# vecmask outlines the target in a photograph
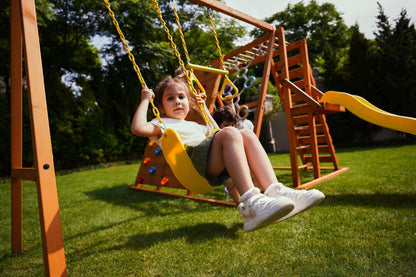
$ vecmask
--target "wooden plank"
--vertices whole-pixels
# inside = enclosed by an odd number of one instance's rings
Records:
[[[190,0],[193,2],[197,4],[205,6],[215,10],[239,20],[243,21],[263,30],[266,31],[270,32],[274,30],[274,26],[261,20],[255,18],[242,12],[232,8],[220,2],[213,0]]]
[[[311,87],[312,97],[315,99],[320,99],[323,95],[323,94],[318,88],[317,89],[315,85],[312,85]],[[310,79],[314,80],[313,78]]]
[[[319,156],[319,161],[325,163],[332,163],[333,161],[331,156]],[[306,156],[306,161],[308,162],[312,162],[312,158],[313,157],[309,156],[307,158]]]
[[[319,115],[320,121],[322,122],[323,130],[324,134],[327,139],[327,143],[330,148],[329,151],[331,158],[332,156],[332,161],[334,168],[338,169],[340,168],[339,165],[335,152],[335,148],[333,144],[332,137],[330,136],[328,124],[327,124],[325,115]]]
[[[311,114],[309,114],[309,120],[310,118],[309,125],[309,134],[311,139],[310,142],[311,146],[310,150],[312,155],[311,157],[311,161],[313,165],[314,173],[314,178],[321,178],[320,163],[318,151],[318,147],[316,129],[316,122],[315,118],[316,117]]]
[[[290,111],[291,115],[294,116],[305,114],[309,112],[313,112],[314,110],[314,108],[306,104],[302,104],[304,105],[298,105],[291,108]]]
[[[310,142],[310,136],[304,136],[302,137],[298,137],[298,142],[301,144],[306,144]],[[320,143],[326,143],[326,137],[323,135],[317,135],[317,142]]]
[[[20,0],[21,8],[26,67],[26,71],[29,88],[29,104],[31,119],[31,124],[33,148],[35,164],[38,178],[37,182],[38,204],[40,219],[45,272],[46,276],[67,276],[65,257],[57,192],[56,181],[52,150],[46,101],[40,47],[37,24],[36,11],[34,0]]]
[[[311,96],[312,100],[313,99],[311,90],[312,82],[311,84],[312,73],[311,68],[309,62],[307,46],[306,39],[302,39],[301,41],[300,39],[300,46],[299,48],[303,66],[302,65],[303,74],[303,78],[305,83],[304,90],[307,95]]]
[[[290,52],[300,47],[301,43],[301,40],[299,40],[288,44],[286,48],[286,51],[289,52]]]
[[[11,59],[10,63],[11,93],[11,123],[11,168],[22,168],[22,105],[22,62],[23,58],[22,51],[22,32],[20,6],[19,1],[10,1],[10,21]],[[11,177],[11,223],[12,253],[20,253],[22,249],[22,179],[17,177]]]
[[[274,39],[275,35],[273,30],[269,35],[269,43],[264,65],[263,69],[263,73],[260,87],[259,91],[259,95],[257,108],[254,120],[254,131],[258,138],[260,135],[261,127],[263,118],[264,108],[264,104],[266,97],[269,79],[270,79],[270,75],[272,64],[273,59]]]
[[[295,189],[304,190],[314,186],[326,180],[328,180],[337,176],[349,170],[349,168],[341,168],[339,169],[326,175],[320,177],[320,178],[312,180],[313,181],[308,182],[297,187],[295,187]]]
[[[300,178],[298,166],[298,160],[296,147],[297,145],[295,132],[293,128],[294,126],[290,112],[292,105],[290,91],[288,87],[283,85],[280,81],[289,78],[289,72],[287,64],[288,57],[287,56],[286,41],[283,27],[276,30],[276,35],[278,38],[280,44],[279,47],[279,54],[280,58],[278,62],[279,66],[281,70],[280,76],[274,71],[274,78],[279,90],[279,94],[282,102],[283,107],[286,112],[286,122],[288,135],[288,139],[290,152],[290,157],[292,172],[292,181],[295,187],[300,186]]]
[[[293,82],[293,84],[303,90],[306,86],[305,80],[303,79],[299,80],[297,80]]]
[[[304,78],[304,74],[303,67],[299,67],[292,69],[289,71],[290,79],[291,80],[297,79],[300,78]]]
[[[35,168],[12,168],[11,171],[11,177],[13,178],[26,180],[35,181],[37,180],[37,173]]]
[[[292,82],[285,78],[283,81],[283,85],[287,87],[292,91],[294,92],[299,96],[314,109],[318,109],[322,108],[322,105],[317,101],[303,91],[298,87],[293,84]]]
[[[293,55],[295,56],[288,57],[288,64],[289,68],[295,65],[297,65],[301,63],[301,56],[299,55]]]
[[[194,196],[186,194],[180,194],[165,192],[156,190],[152,190],[141,187],[132,186],[131,189],[133,189],[141,191],[155,193],[168,196],[174,197],[187,198],[193,200],[199,201],[212,204],[227,206],[231,207],[235,207],[238,205],[234,202],[230,202],[212,199],[199,197]]]

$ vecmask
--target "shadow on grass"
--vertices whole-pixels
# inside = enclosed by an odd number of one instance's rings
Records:
[[[206,242],[216,238],[234,239],[238,239],[237,231],[242,229],[242,223],[237,223],[230,227],[225,226],[224,224],[214,223],[201,223],[199,224],[191,225],[175,229],[171,229],[158,232],[157,231],[144,234],[135,234],[130,236],[127,241],[123,244],[107,248],[102,248],[101,244],[97,243],[94,247],[89,246],[85,248],[77,248],[77,250],[66,254],[68,259],[68,260],[75,259],[79,259],[82,257],[88,257],[96,254],[97,251],[104,252],[109,252],[118,251],[126,249],[139,250],[147,249],[155,245],[184,238],[188,244],[198,244]],[[128,220],[136,220],[136,217]],[[118,224],[122,224],[126,222],[121,222]]]
[[[128,207],[134,210],[139,210],[149,216],[156,215],[163,215],[176,214],[182,212],[191,212],[196,210],[201,211],[212,209],[212,205],[182,198],[178,198],[161,195],[148,192],[136,191],[129,188],[129,185],[124,184],[116,186],[87,192],[85,194],[92,198],[110,203],[110,204]],[[382,193],[368,194],[356,193],[354,194],[326,194],[326,198],[321,205],[332,206],[343,205],[369,207],[384,207],[410,209],[416,209],[416,194],[411,194],[407,193],[401,194],[397,193],[391,194],[380,194]]]
[[[113,205],[127,207],[133,210],[142,212],[146,216],[162,216],[181,213],[187,213],[197,211],[211,210],[213,206],[212,205],[184,198],[179,198],[167,196],[150,192],[139,191],[130,189],[130,185],[124,184],[100,189],[87,192],[84,193],[92,199],[103,201]]]
[[[214,223],[199,223],[201,224],[191,225],[175,229],[171,229],[159,232],[154,232],[143,234],[138,234],[131,236],[125,244],[113,248],[110,250],[119,250],[127,248],[137,249],[146,249],[154,245],[165,242],[184,238],[188,244],[199,244],[216,238],[235,239],[239,236],[236,235],[237,231],[242,229],[242,223],[237,223],[230,227],[225,226],[224,224]]]
[[[391,208],[404,209],[416,209],[416,194],[382,194],[378,193],[372,194],[338,194],[336,195],[326,194],[326,199],[319,205],[326,206],[351,206],[376,208],[377,207]]]
[[[213,209],[212,205],[182,198],[175,198],[147,192],[143,192],[130,189],[128,184],[115,185],[117,186],[102,188],[84,193],[92,200],[103,201],[109,204],[138,211],[138,215],[121,221],[102,225],[92,229],[78,233],[72,236],[64,237],[68,241],[88,236],[107,229],[118,228],[124,229],[123,225],[129,225],[129,222],[140,220],[144,220],[145,217],[159,217],[162,221],[165,216],[175,215],[176,216],[181,213],[189,213],[209,211]],[[196,223],[178,227],[174,225],[164,230],[159,230],[156,225],[153,229],[147,229],[145,233],[137,231],[131,232],[123,243],[119,245],[113,245],[108,248],[102,245],[103,241],[97,240],[96,246],[78,247],[75,251],[67,253],[68,259],[77,259],[92,255],[97,251],[110,251],[126,249],[146,249],[160,243],[184,239],[188,244],[197,244],[206,242],[216,238],[235,239],[238,237],[237,232],[242,229],[242,223],[236,223],[231,226],[214,222],[208,223]]]

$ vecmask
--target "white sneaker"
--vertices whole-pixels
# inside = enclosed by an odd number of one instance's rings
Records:
[[[293,201],[283,196],[275,197],[269,197],[263,194],[261,194],[259,188],[253,188],[245,193],[239,200],[240,204],[237,207],[239,211],[242,218],[244,218],[244,231],[247,232],[262,228],[274,222],[280,218],[286,215],[292,211],[294,207]]]
[[[297,190],[289,188],[280,183],[274,183],[268,187],[264,193],[266,196],[279,198],[282,196],[286,197],[290,199],[294,202],[295,207],[290,213],[283,217],[274,222],[276,223],[282,221],[299,213],[315,206],[319,204],[325,197],[323,193],[318,190],[314,189],[308,191],[304,190]]]

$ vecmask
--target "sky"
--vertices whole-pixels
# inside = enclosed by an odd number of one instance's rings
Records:
[[[341,13],[347,26],[351,26],[358,22],[361,32],[365,34],[366,38],[370,39],[374,38],[373,32],[377,31],[376,26],[378,11],[377,1],[382,5],[385,14],[389,19],[391,26],[395,26],[394,21],[393,20],[399,17],[402,9],[407,10],[407,17],[412,19],[410,21],[416,25],[416,0],[317,0],[317,4],[321,4],[327,2],[334,4],[337,11]],[[302,1],[300,0],[225,0],[226,5],[258,19],[264,19],[278,12],[284,11],[289,3],[292,5]],[[309,0],[305,0],[304,3],[306,5],[311,2]],[[248,25],[246,24],[242,22],[243,27]]]

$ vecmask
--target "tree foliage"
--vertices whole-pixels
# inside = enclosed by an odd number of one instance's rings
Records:
[[[96,163],[140,158],[147,140],[133,136],[130,131],[131,120],[138,103],[141,86],[106,9],[103,1],[83,0],[38,0],[36,4],[46,94],[56,169],[73,168]],[[151,88],[166,74],[172,74],[179,64],[150,1],[123,0],[111,2],[111,6],[144,78]],[[217,52],[205,9],[185,1],[179,1],[177,5],[192,61],[203,64],[217,57]],[[8,82],[10,74],[9,59],[10,55],[9,36],[9,0],[0,0],[2,7],[7,7],[1,15],[0,58],[3,65],[0,69],[0,107],[2,111],[9,111],[10,88]],[[221,45],[226,52],[234,48],[234,42],[245,32],[243,28],[237,26],[235,21],[220,22],[219,14],[213,14]],[[10,113],[6,112],[1,118],[0,123],[1,138],[0,143],[1,155],[5,157],[0,166],[0,176],[8,175],[10,162]],[[169,0],[159,1],[164,18],[176,43],[184,58],[175,20]],[[24,140],[24,160],[30,165],[32,157],[30,131],[28,121],[27,108],[25,112]],[[101,49],[97,49],[92,40],[104,42]]]
[[[349,36],[348,28],[345,24],[341,14],[336,9],[334,4],[330,3],[324,3],[320,5],[314,0],[312,0],[309,4],[305,5],[302,1],[295,4],[288,4],[285,10],[274,14],[270,17],[265,19],[265,21],[275,26],[275,28],[283,27],[285,31],[286,41],[293,42],[305,38],[308,40],[308,51],[310,62],[313,66],[320,66],[324,73],[329,74],[342,65],[342,60],[345,55]],[[254,31],[253,34],[257,35],[259,31]]]

